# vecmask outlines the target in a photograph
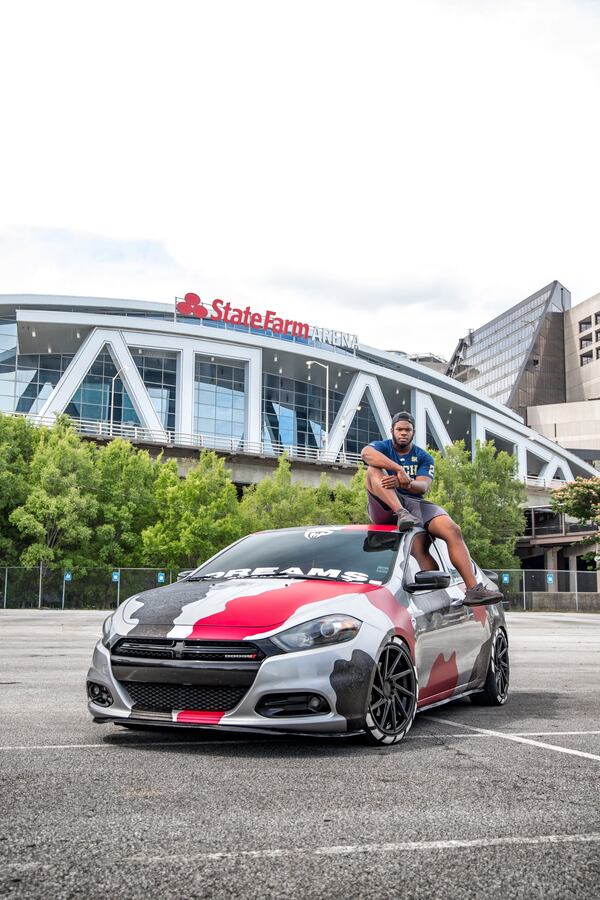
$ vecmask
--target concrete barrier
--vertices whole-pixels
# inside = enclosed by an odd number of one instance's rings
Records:
[[[546,592],[526,592],[527,609],[533,610],[595,612],[600,614],[600,592],[581,592],[576,595],[574,592],[566,592],[548,591]]]

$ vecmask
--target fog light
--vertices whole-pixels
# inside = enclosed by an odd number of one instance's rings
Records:
[[[256,711],[259,715],[271,718],[302,716],[324,715],[331,711],[329,703],[324,697],[303,693],[292,693],[290,694],[272,694],[264,696],[256,706]]]
[[[87,691],[89,700],[95,704],[104,707],[112,706],[113,700],[111,692],[107,687],[93,682],[87,682]]]

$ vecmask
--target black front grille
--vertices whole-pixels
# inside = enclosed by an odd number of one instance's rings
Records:
[[[142,658],[151,659],[170,659],[218,662],[257,662],[263,660],[265,654],[254,644],[244,641],[231,642],[227,641],[214,641],[158,639],[126,638],[118,642],[112,650],[113,657],[138,659]]]
[[[122,684],[130,695],[134,705],[134,709],[158,712],[169,712],[182,709],[210,711],[228,711],[237,706],[247,692],[247,687],[232,687],[210,686],[167,684],[140,682],[127,682]]]

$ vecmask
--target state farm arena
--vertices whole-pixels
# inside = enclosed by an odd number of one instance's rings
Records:
[[[255,310],[218,300],[203,303],[195,293],[168,304],[113,299],[40,295],[0,295],[0,411],[25,416],[39,424],[52,424],[57,414],[68,413],[81,434],[99,441],[121,436],[139,445],[164,449],[181,459],[193,458],[201,448],[211,448],[229,457],[236,482],[257,481],[283,451],[289,455],[297,475],[312,484],[323,469],[337,479],[350,477],[358,464],[361,446],[388,434],[392,413],[407,409],[415,415],[417,444],[440,448],[461,438],[473,450],[476,440],[494,439],[496,446],[517,456],[519,476],[529,484],[549,485],[581,475],[589,477],[598,473],[576,456],[526,426],[519,416],[483,395],[400,354],[368,347],[344,332],[279,317],[273,310]]]

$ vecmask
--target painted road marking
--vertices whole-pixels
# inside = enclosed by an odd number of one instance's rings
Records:
[[[202,746],[206,747],[225,746],[236,747],[240,745],[288,742],[308,735],[288,735],[290,736],[272,735],[254,740],[207,741],[203,740],[171,741],[128,741],[53,745],[24,745],[0,746],[0,751],[31,751],[105,748],[116,749],[128,747],[165,747]],[[513,738],[543,736],[581,736],[600,735],[600,730],[585,731],[537,732],[504,733],[483,729],[476,729],[471,726],[458,725],[447,720],[428,717],[432,721],[447,722],[457,727],[474,728],[471,731],[464,733],[410,734],[403,740],[410,741],[448,739],[465,739],[501,737],[509,739]],[[312,740],[325,739],[327,735],[309,736]],[[566,752],[576,752],[557,747],[552,748]],[[539,746],[553,747],[540,743]]]
[[[138,863],[143,865],[152,864],[206,862],[233,859],[279,859],[284,857],[315,856],[344,856],[358,854],[473,849],[483,849],[514,846],[519,847],[570,844],[600,843],[600,832],[583,834],[554,834],[531,837],[523,836],[513,836],[464,840],[408,841],[392,843],[327,846],[313,848],[299,847],[275,849],[222,851],[193,854],[167,854],[148,856],[137,854],[133,856],[116,858],[104,858],[104,864]],[[50,863],[32,862],[6,862],[6,869],[21,871],[54,868]]]
[[[458,728],[466,728],[471,731],[481,734],[501,738],[507,740],[557,752],[589,759],[600,762],[600,755],[593,754],[577,750],[539,741],[535,741],[529,738],[514,734],[487,729],[478,728],[461,723],[457,723],[444,718],[427,716],[426,718],[432,722],[440,722]],[[555,731],[554,735],[559,735]]]

